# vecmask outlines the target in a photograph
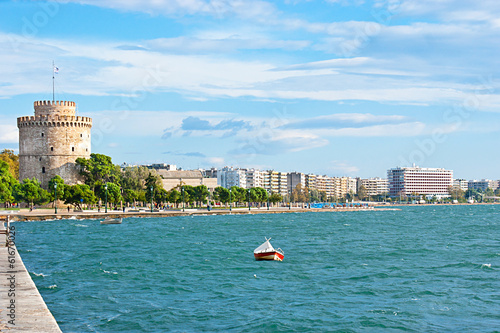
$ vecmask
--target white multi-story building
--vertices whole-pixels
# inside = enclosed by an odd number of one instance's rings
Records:
[[[347,177],[347,193],[357,194],[358,184],[358,179],[349,177]]]
[[[226,188],[230,188],[233,186],[237,186],[242,188],[246,188],[246,170],[237,168],[229,167],[225,167],[220,170],[218,170],[217,175],[217,182],[219,186]]]
[[[287,177],[287,173],[277,171],[273,170],[269,170],[264,173],[263,182],[263,186],[268,192],[273,193],[278,193],[282,195],[288,195]]]
[[[246,184],[247,188],[264,187],[264,176],[265,172],[255,169],[250,169],[246,170]]]
[[[388,181],[389,180],[377,177],[376,178],[360,179],[359,182],[359,186],[363,186],[366,190],[366,194],[369,196],[374,196],[387,194],[389,189],[388,185]]]
[[[464,179],[454,179],[453,183],[453,187],[457,188],[463,191],[467,191],[469,187],[469,181],[468,181]]]
[[[288,173],[284,172],[279,172],[278,179],[279,193],[282,195],[289,193],[292,193],[288,191]]]
[[[306,174],[305,177],[305,186],[310,190],[317,189],[317,176],[314,174]]]
[[[496,190],[499,186],[499,181],[491,180],[487,179],[484,179],[480,180],[470,180],[468,183],[468,189],[479,190],[485,191],[489,188]]]
[[[453,185],[453,171],[440,168],[422,168],[415,166],[411,167],[399,167],[388,170],[389,195],[392,197],[418,195],[424,195],[428,197],[435,196],[439,198],[444,197],[449,197],[449,187]]]

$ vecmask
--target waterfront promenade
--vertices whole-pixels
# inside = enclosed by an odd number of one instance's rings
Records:
[[[202,209],[187,209],[155,210],[151,211],[145,208],[124,211],[120,210],[109,210],[106,214],[102,208],[100,212],[93,210],[87,210],[74,212],[63,209],[58,209],[58,214],[55,214],[54,209],[36,209],[30,212],[29,210],[13,211],[0,211],[0,217],[9,215],[11,221],[33,221],[73,219],[102,219],[106,217],[115,218],[137,217],[141,218],[154,217],[169,217],[180,216],[203,215],[253,214],[267,214],[290,213],[319,212],[374,211],[373,207],[345,207],[334,209],[315,208],[283,207],[276,208],[272,206],[268,211],[267,207],[255,208],[250,209],[246,208],[218,209],[213,209],[209,212],[206,208]],[[378,208],[374,210],[393,210],[396,208]]]
[[[0,295],[0,332],[61,332],[61,331],[56,321],[47,307],[25,267],[15,245],[15,226],[11,234],[11,238],[12,242],[6,247],[5,235],[0,233]],[[1,230],[5,230],[4,225],[0,225]]]

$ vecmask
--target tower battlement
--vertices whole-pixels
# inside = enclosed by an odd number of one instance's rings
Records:
[[[26,116],[17,118],[18,127],[39,126],[50,126],[54,127],[56,126],[79,127],[92,127],[92,118],[88,117],[59,115],[54,115],[30,116]]]
[[[38,106],[52,106],[50,105],[57,106],[76,106],[76,103],[71,101],[49,101],[46,100],[42,101],[35,101],[34,104],[35,108]]]
[[[34,101],[35,116],[52,115],[58,114],[63,115],[74,116],[76,111],[76,103],[71,101],[43,101]]]

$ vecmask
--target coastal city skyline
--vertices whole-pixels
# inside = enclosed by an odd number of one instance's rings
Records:
[[[50,2],[6,1],[0,3],[0,55],[3,75],[0,81],[0,147],[18,151],[18,131],[15,118],[33,114],[33,101],[52,99],[53,74],[55,78],[55,99],[77,102],[77,114],[93,118],[92,152],[111,156],[115,164],[169,163],[192,169],[228,166],[366,178],[387,176],[388,168],[416,165],[452,169],[457,179],[498,179],[496,145],[500,128],[496,36],[499,31],[500,4],[493,2],[444,1],[437,4],[425,1],[322,1],[288,1],[278,4],[265,1],[135,2],[66,0]]]

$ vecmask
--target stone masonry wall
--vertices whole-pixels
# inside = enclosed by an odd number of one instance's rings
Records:
[[[87,117],[75,117],[75,103],[66,101],[37,101],[35,105],[35,116],[18,118],[19,138],[19,146],[20,180],[36,177],[46,189],[50,179],[57,175],[61,176],[67,184],[74,184],[82,181],[79,171],[75,164],[75,160],[80,157],[85,158],[90,158],[91,150],[91,135],[92,119]]]

